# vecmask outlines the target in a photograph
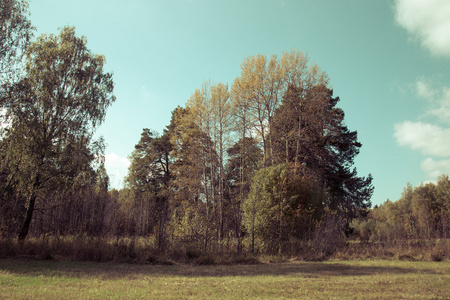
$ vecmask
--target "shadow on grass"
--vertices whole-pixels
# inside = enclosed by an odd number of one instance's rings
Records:
[[[5,273],[29,276],[50,276],[89,278],[116,279],[127,278],[168,276],[191,277],[213,277],[236,276],[295,276],[307,278],[341,276],[369,276],[381,274],[444,274],[448,272],[448,266],[441,269],[434,270],[408,266],[406,262],[400,263],[401,267],[390,264],[383,266],[381,261],[377,266],[358,265],[346,262],[298,262],[263,264],[254,265],[208,266],[173,265],[169,266],[155,265],[137,265],[110,263],[98,263],[80,262],[21,260],[8,259],[0,261],[0,274]]]

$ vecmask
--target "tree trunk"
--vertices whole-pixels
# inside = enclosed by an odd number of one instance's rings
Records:
[[[224,220],[223,222],[224,216],[223,205],[224,201],[223,196],[224,191],[223,178],[223,133],[222,122],[220,123],[219,136],[219,194],[220,192],[219,199],[219,232],[219,242],[224,236]]]
[[[300,154],[301,140],[301,133],[302,119],[300,113],[299,115],[298,133],[297,140],[296,150],[295,159],[295,174],[299,174],[300,162],[299,158]]]
[[[18,236],[18,240],[21,241],[23,241],[26,237],[28,235],[29,229],[31,222],[34,210],[36,198],[36,194],[34,192],[30,197],[29,205],[27,211],[26,217],[21,230]]]
[[[164,219],[164,212],[163,203],[162,205],[163,200],[162,196],[158,196],[159,207],[158,210],[159,210],[158,215],[158,250],[162,253],[164,249],[163,250],[164,240],[164,231],[163,233],[164,227],[164,223],[163,225]]]
[[[255,234],[254,221],[254,217],[252,221],[251,236],[251,253],[254,254],[255,250]]]
[[[40,180],[40,176],[36,174],[34,181],[27,211],[26,217],[21,230],[18,236],[18,241],[23,241],[26,237],[28,235],[29,229],[33,215],[36,199],[37,197],[36,192],[41,183]]]
[[[278,254],[281,255],[282,247],[282,225],[283,207],[283,199],[280,199],[279,212],[279,233],[278,244],[279,242],[278,249]]]
[[[286,150],[285,148],[286,152],[286,157],[285,162],[286,160],[286,165],[289,165],[289,150],[288,137],[286,137],[285,144]]]

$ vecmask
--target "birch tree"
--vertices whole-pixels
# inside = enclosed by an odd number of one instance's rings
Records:
[[[112,74],[104,71],[105,56],[92,54],[86,45],[86,38],[75,36],[75,28],[63,27],[58,36],[50,35],[43,35],[26,50],[26,60],[25,77],[2,94],[2,101],[10,121],[10,129],[7,136],[8,147],[6,160],[9,166],[18,166],[18,177],[22,191],[26,196],[26,213],[19,235],[20,241],[26,237],[32,220],[36,201],[40,200],[43,190],[52,188],[53,181],[60,177],[70,178],[76,176],[77,170],[87,167],[86,163],[95,158],[90,146],[95,128],[104,120],[107,108],[114,102]],[[67,157],[80,158],[67,165]]]
[[[298,51],[294,50],[290,52],[284,52],[280,60],[275,54],[269,58],[264,55],[250,56],[244,59],[241,65],[241,75],[235,79],[232,87],[233,93],[241,102],[245,101],[248,109],[248,116],[249,126],[257,135],[262,143],[262,147],[264,155],[264,166],[274,165],[273,152],[274,148],[273,141],[274,136],[270,134],[270,130],[275,111],[279,106],[284,95],[290,85],[300,86],[306,88],[317,85],[328,85],[328,78],[326,74],[320,70],[317,65],[308,65],[309,59],[307,56]]]
[[[20,74],[20,64],[23,53],[30,43],[33,36],[34,29],[28,18],[29,12],[28,13],[29,6],[28,1],[22,0],[2,0],[0,3],[0,85],[13,82],[18,79],[18,75]]]
[[[173,169],[173,173],[174,179],[172,184],[174,207],[174,218],[179,224],[181,235],[187,232],[189,233],[189,241],[195,241],[202,240],[203,247],[206,251],[211,240],[212,234],[211,227],[213,212],[213,175],[212,167],[216,165],[217,155],[213,152],[212,142],[209,136],[200,127],[196,114],[190,111],[197,109],[190,106],[187,108],[177,108],[173,114],[171,126],[171,141],[173,148],[171,154],[174,160]]]
[[[214,135],[213,139],[215,147],[215,151],[218,155],[218,173],[217,171],[218,178],[218,213],[219,217],[218,224],[218,231],[219,239],[222,239],[224,232],[224,205],[225,183],[225,153],[230,144],[231,140],[232,116],[232,107],[229,94],[228,85],[220,83],[211,87],[211,102],[213,122],[213,129]]]

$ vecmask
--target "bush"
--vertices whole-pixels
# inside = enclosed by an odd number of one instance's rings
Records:
[[[12,258],[17,256],[17,251],[16,253],[17,248],[16,241],[12,239],[8,238],[4,238],[6,239],[0,239],[0,258],[4,259],[5,258]]]
[[[319,261],[332,258],[345,260],[356,259],[392,259],[416,261],[447,261],[450,256],[450,240],[446,239],[436,240],[395,240],[382,242],[378,241],[348,241],[340,229],[338,221],[330,219],[314,232],[310,241],[289,241],[289,247],[290,251],[289,255],[283,253],[273,255],[262,252],[256,255],[243,251],[238,255],[233,251],[210,251],[205,253],[200,249],[192,246],[188,247],[179,244],[163,251],[154,245],[152,239],[138,238],[128,238],[114,239],[66,237],[62,238],[29,238],[19,244],[16,239],[0,238],[0,258],[23,258],[45,260],[55,259],[102,262],[112,261],[121,263],[150,264],[161,264],[166,265],[175,263],[201,265],[215,265],[249,264],[282,262],[294,259],[309,261]]]
[[[345,246],[346,242],[346,238],[344,233],[342,229],[342,222],[336,215],[332,215],[325,219],[322,224],[313,234],[313,236],[309,244],[309,253],[305,256],[305,260],[311,260],[316,261],[324,260],[328,258],[334,254],[337,250],[341,249]]]

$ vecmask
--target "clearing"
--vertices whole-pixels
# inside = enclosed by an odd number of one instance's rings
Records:
[[[375,260],[359,261],[295,262],[248,265],[214,266],[168,265],[136,265],[109,263],[97,263],[62,261],[46,261],[6,259],[0,261],[0,298],[13,299],[37,298],[42,299],[138,299],[206,299],[217,298],[240,299],[283,298],[309,299],[313,298],[364,299],[450,299],[450,262],[420,262]]]

